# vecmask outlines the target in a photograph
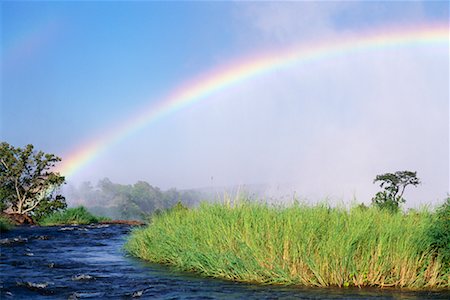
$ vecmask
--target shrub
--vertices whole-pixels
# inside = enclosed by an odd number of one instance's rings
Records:
[[[9,219],[5,217],[1,216],[0,217],[0,232],[4,232],[10,230],[13,226],[13,225]]]
[[[97,223],[101,221],[106,220],[106,218],[102,217],[95,216],[88,211],[85,207],[81,206],[74,208],[70,208],[63,211],[56,212],[43,218],[43,219],[39,221],[39,224],[45,226],[61,225],[74,224],[80,225],[81,224],[86,224]]]

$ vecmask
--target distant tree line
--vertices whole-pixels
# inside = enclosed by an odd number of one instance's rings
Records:
[[[63,210],[67,207],[66,196],[71,204],[83,204],[96,214],[118,219],[145,219],[154,214],[161,213],[173,207],[178,208],[192,207],[204,198],[201,192],[192,190],[182,191],[171,189],[164,191],[143,181],[130,185],[117,184],[112,182],[107,178],[100,180],[95,187],[89,182],[84,182],[78,187],[69,187],[65,189],[64,197],[60,192],[60,188],[65,182],[65,177],[54,171],[54,167],[62,160],[55,155],[35,150],[33,145],[29,144],[22,148],[13,146],[5,142],[0,142],[0,214],[5,214],[17,223],[28,223],[32,224],[55,212]]]
[[[66,198],[59,193],[61,185],[65,183],[65,177],[53,170],[55,165],[62,160],[55,155],[34,150],[34,146],[30,144],[22,148],[13,146],[5,142],[0,142],[0,214],[5,213],[17,219],[20,223],[25,222],[32,223],[52,213],[66,208]],[[84,182],[78,187],[72,187],[68,189],[66,194],[73,204],[81,204],[87,206],[96,214],[108,216],[112,218],[134,219],[136,218],[145,219],[152,215],[160,213],[173,207],[178,208],[192,207],[203,199],[212,199],[210,194],[196,190],[179,191],[175,189],[164,191],[142,180],[130,185],[116,184],[106,178],[99,181],[95,187],[89,182]],[[421,182],[417,177],[417,173],[410,171],[398,171],[394,173],[387,173],[375,176],[374,183],[378,183],[383,190],[377,193],[372,200],[372,205],[395,213],[400,211],[400,205],[406,201],[403,197],[406,186],[418,186]]]
[[[178,204],[187,207],[191,207],[202,201],[202,193],[194,190],[179,191],[174,188],[164,191],[144,181],[138,181],[137,183],[128,185],[113,183],[109,178],[104,178],[98,182],[96,186],[89,182],[84,182],[77,187],[72,186],[67,189],[66,196],[69,201],[86,206],[95,214],[102,215],[117,219],[146,219],[155,214],[161,213],[173,207]]]

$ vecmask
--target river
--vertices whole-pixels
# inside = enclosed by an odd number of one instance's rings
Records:
[[[166,299],[342,299],[450,299],[450,291],[430,292],[415,292],[390,289],[361,289],[313,288],[268,286],[237,283],[201,277],[188,273],[176,271],[172,268],[149,263],[127,256],[122,249],[125,239],[131,228],[126,225],[92,225],[88,226],[30,227],[18,227],[1,235],[0,245],[1,249],[0,277],[1,299]]]

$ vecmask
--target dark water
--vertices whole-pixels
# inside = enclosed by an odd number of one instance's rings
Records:
[[[339,298],[368,299],[450,299],[450,292],[406,292],[397,290],[359,289],[317,289],[293,287],[279,287],[242,284],[200,277],[185,273],[177,272],[167,267],[147,263],[127,256],[122,250],[124,239],[131,228],[125,225],[102,225],[98,226],[41,227],[21,227],[1,235],[0,287],[1,291],[0,299],[76,299],[80,298],[101,299],[127,299],[131,298],[142,299],[335,299]]]

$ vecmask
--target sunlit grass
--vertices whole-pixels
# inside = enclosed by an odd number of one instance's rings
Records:
[[[75,208],[70,208],[63,211],[56,212],[45,217],[39,221],[39,225],[45,226],[64,225],[77,225],[97,223],[101,221],[109,220],[107,218],[95,216],[88,211],[84,206],[80,206]]]
[[[195,210],[175,210],[154,218],[148,227],[134,230],[125,247],[133,255],[149,261],[172,265],[182,270],[193,271],[209,276],[238,281],[272,284],[288,284],[312,286],[360,286],[423,288],[448,288],[450,279],[448,264],[432,246],[433,242],[428,234],[434,219],[433,214],[424,210],[409,214],[393,214],[373,208],[361,209],[330,208],[326,205],[309,206],[300,204],[284,207],[242,201],[235,204],[203,204]]]

